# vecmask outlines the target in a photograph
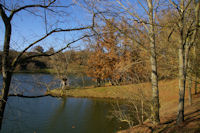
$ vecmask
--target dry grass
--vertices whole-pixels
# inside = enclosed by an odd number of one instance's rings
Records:
[[[161,104],[160,112],[161,124],[157,126],[153,126],[150,122],[146,122],[145,125],[141,126],[137,126],[124,131],[120,131],[120,133],[144,133],[144,130],[148,132],[165,133],[200,133],[200,94],[196,95],[192,95],[193,100],[192,105],[192,106],[189,105],[188,100],[188,91],[186,88],[185,103],[185,122],[181,125],[178,126],[176,123],[176,119],[179,95],[178,82],[178,80],[167,80],[163,81],[159,81],[160,98],[160,106]],[[191,92],[194,93],[194,91]]]
[[[49,92],[47,92],[55,96],[62,96],[81,97],[101,98],[126,99],[127,97],[128,99],[131,95],[132,94],[137,94],[138,92],[138,88],[142,89],[142,90],[147,96],[151,97],[151,92],[152,92],[150,83],[139,83],[141,84],[137,84],[118,86],[112,86],[108,85],[105,87],[101,87],[93,88],[95,87],[90,87],[78,89],[74,89],[62,91],[58,89],[52,90]],[[178,103],[178,80],[165,80],[159,82],[159,85],[161,109],[162,110],[164,111],[166,106],[168,106],[173,105]],[[187,94],[186,92],[186,96],[187,98]]]
[[[130,97],[130,94],[137,94],[138,92],[138,88],[144,87],[141,89],[145,90],[145,92],[149,94],[150,87],[151,89],[150,83],[144,83],[142,84],[129,85],[117,86],[112,86],[108,85],[104,87],[95,87],[97,88],[91,87],[83,88],[67,90],[63,91],[59,89],[55,89],[48,92],[50,94],[54,96],[63,96],[80,97],[97,98],[104,98],[121,99],[126,99]]]

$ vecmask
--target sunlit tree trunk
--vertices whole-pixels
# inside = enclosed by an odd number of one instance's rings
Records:
[[[185,58],[184,55],[184,47],[182,44],[179,48],[179,101],[178,110],[177,123],[179,124],[183,122],[184,120],[184,104],[185,88],[185,78],[187,77],[185,77],[184,58]]]
[[[188,95],[189,105],[192,105],[192,95],[191,91],[192,85],[192,78],[189,77],[188,82]]]
[[[179,124],[183,122],[184,120],[184,105],[185,89],[185,82],[186,78],[185,71],[185,53],[184,55],[185,51],[184,34],[184,12],[180,12],[183,14],[179,17],[181,17],[181,19],[179,23],[180,31],[179,30],[180,34],[180,38],[179,41],[180,39],[179,46],[179,99],[178,110],[177,123]],[[181,9],[184,9],[184,1],[182,0],[180,5]]]
[[[190,66],[191,68],[190,64],[190,60],[189,55],[190,57],[189,53],[190,53],[191,44],[186,44],[185,49],[185,74],[186,80],[185,85],[187,81],[188,83],[188,95],[189,105],[193,104],[192,103],[191,86],[192,88],[192,79],[190,69],[191,69]]]
[[[194,51],[194,61],[193,65],[196,65],[194,66],[195,76],[195,84],[194,91],[196,92],[194,92],[196,96],[197,92],[198,78],[198,71],[197,67],[198,67],[200,66],[197,66],[196,61],[197,63],[197,54],[196,47],[197,49],[197,44],[195,44]]]
[[[186,28],[185,19],[187,10],[189,10],[188,8],[191,4],[192,1],[188,1],[182,0],[180,1],[180,5],[178,9],[180,15],[180,19],[178,24],[179,28],[180,35],[179,52],[179,104],[178,109],[177,124],[181,124],[184,120],[184,103],[185,89],[185,85],[187,73],[187,68],[188,62],[187,62],[189,54],[189,47],[193,46],[197,37],[199,21],[199,11],[200,1],[193,0],[193,3],[195,7],[195,23],[193,33],[190,40],[189,36],[186,34],[188,34],[190,29],[187,31],[184,29]]]
[[[159,113],[159,95],[158,84],[157,67],[156,50],[155,34],[154,25],[154,18],[153,5],[152,0],[147,0],[149,9],[149,23],[150,21],[149,30],[150,46],[151,57],[150,57],[152,73],[151,71],[151,80],[153,93],[152,96],[152,118],[154,123],[157,124],[160,122]]]
[[[193,1],[195,4],[195,13],[196,27],[196,31],[195,29],[197,36],[196,35],[197,39],[199,37],[198,33],[199,35],[200,20],[200,0],[193,0]],[[198,71],[197,73],[198,69],[196,68],[200,66],[196,66],[196,63],[195,65],[195,94],[197,94],[197,87],[198,81],[197,83],[198,75]],[[193,42],[195,43],[194,46],[195,46],[194,49],[194,55],[195,53],[194,57],[196,62],[197,60],[197,51],[198,45],[196,41]]]

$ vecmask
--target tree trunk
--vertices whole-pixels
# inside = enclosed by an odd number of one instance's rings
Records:
[[[195,72],[195,96],[198,92],[197,91],[197,84],[198,86],[197,79],[197,74]]]
[[[3,85],[0,103],[0,131],[1,129],[3,120],[4,112],[6,105],[6,104],[8,97],[9,90],[10,86],[11,78],[12,74],[9,72],[2,71],[4,72],[2,72],[3,74]]]
[[[151,81],[153,93],[152,96],[152,119],[154,124],[156,124],[160,123],[159,112],[159,95],[158,84],[157,67],[156,50],[155,37],[154,22],[153,7],[152,0],[148,0],[147,3],[148,1],[149,13],[149,20],[150,24],[149,29],[150,47],[151,55],[150,62],[151,60],[151,70],[152,68],[151,77]]]
[[[195,3],[196,5],[195,10],[196,24],[197,30],[196,28],[197,37],[196,35],[197,38],[200,37],[199,35],[200,21],[200,16],[199,18],[200,14],[200,0],[194,2],[197,2]],[[198,72],[196,71],[198,71],[196,68],[195,77],[195,94],[199,93],[197,92],[197,88],[198,80],[197,82],[198,78]],[[195,44],[195,45],[198,49],[199,46],[199,42],[198,45],[196,41]],[[196,52],[195,55],[196,61],[197,59],[197,54]],[[197,52],[197,50],[195,51]]]
[[[195,74],[195,88],[194,86],[195,92],[194,92],[196,96],[197,92],[197,88],[198,80],[197,82],[198,78],[198,71],[197,67],[199,66],[196,65],[197,59],[197,54],[196,47],[197,49],[197,45],[195,42],[194,49],[194,62],[193,62]]]
[[[177,120],[177,124],[179,124],[183,123],[184,119],[184,105],[185,89],[186,72],[185,67],[185,44],[184,40],[185,40],[184,30],[184,26],[185,20],[184,22],[185,16],[185,11],[184,13],[185,7],[185,2],[186,1],[182,0],[180,2],[180,9],[182,10],[181,13],[179,24],[178,24],[180,28],[179,35],[180,39],[179,46],[179,98],[178,111]]]
[[[192,105],[192,96],[191,92],[192,84],[192,79],[193,78],[189,77],[188,84],[188,95],[189,105]]]
[[[85,87],[85,82],[84,75],[82,73],[81,76],[83,87]]]
[[[0,129],[1,129],[3,118],[5,108],[8,97],[9,90],[11,81],[12,74],[12,70],[10,66],[9,65],[9,51],[10,45],[11,31],[11,27],[10,20],[7,18],[6,17],[3,11],[3,15],[2,13],[2,8],[1,11],[1,16],[5,18],[2,19],[4,20],[5,28],[4,46],[3,50],[2,63],[2,68],[3,82],[3,86],[1,94],[0,107]]]
[[[198,81],[197,83],[198,75],[198,69],[196,69],[200,66],[197,66],[196,61],[197,63],[197,52],[196,48],[198,48],[198,43],[196,38],[200,37],[199,36],[200,19],[199,14],[200,16],[200,0],[193,0],[193,1],[195,8],[194,7],[195,15],[195,29],[193,33],[192,40],[192,41],[194,44],[194,60],[195,60],[193,64],[195,65],[194,69],[196,70],[194,70],[195,74],[195,94],[197,94],[197,85]]]
[[[177,124],[178,124],[182,123],[184,120],[184,105],[185,89],[185,78],[187,77],[185,77],[184,58],[185,58],[184,55],[184,46],[182,46],[184,45],[180,46],[179,51],[179,102],[178,109]]]
[[[99,78],[97,78],[97,87],[101,87],[101,79]]]
[[[189,79],[187,80],[185,80],[185,85],[188,80],[188,95],[189,105],[193,104],[192,103],[191,86],[192,88],[192,77],[190,76],[192,76],[190,72],[191,71],[187,71],[191,69],[189,57],[191,45],[192,44],[188,43],[187,44],[185,47],[185,63],[184,61],[185,65],[184,67],[185,71],[185,79]]]

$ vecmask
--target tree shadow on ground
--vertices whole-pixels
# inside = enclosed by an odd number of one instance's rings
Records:
[[[195,110],[185,114],[185,119],[184,123],[183,123],[179,125],[176,124],[176,119],[174,118],[166,121],[162,123],[158,126],[153,128],[153,132],[162,133],[199,133],[200,131],[200,109],[197,109]]]

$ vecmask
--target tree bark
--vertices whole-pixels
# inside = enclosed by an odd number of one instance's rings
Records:
[[[180,38],[179,45],[179,98],[178,111],[177,120],[177,124],[180,124],[184,122],[184,106],[185,88],[186,75],[185,64],[185,44],[184,39],[185,41],[184,28],[185,10],[184,12],[185,8],[185,4],[184,0],[181,0],[180,5],[180,20],[178,24],[180,28],[179,34]]]
[[[188,83],[188,95],[189,105],[192,105],[192,96],[191,92],[192,84],[192,78],[189,78]]]
[[[149,23],[150,21],[149,30],[150,46],[151,55],[150,59],[151,63],[151,70],[152,68],[151,77],[151,81],[153,93],[152,96],[152,119],[154,124],[156,124],[160,123],[159,110],[159,93],[158,84],[157,67],[156,50],[155,33],[154,26],[154,22],[153,5],[152,0],[148,0],[147,3],[148,1],[149,13]]]
[[[189,43],[187,43],[185,47],[185,63],[184,61],[185,65],[184,68],[185,66],[185,85],[188,80],[188,95],[189,105],[193,104],[192,103],[191,86],[192,88],[192,77],[190,76],[192,76],[190,72],[190,70],[189,72],[191,65],[190,67],[190,62],[189,55],[190,57],[189,53],[190,55],[190,49],[192,45]]]
[[[194,59],[193,63],[194,67],[195,79],[194,83],[195,82],[194,92],[195,90],[194,94],[196,95],[197,94],[197,90],[198,80],[197,82],[198,78],[198,71],[197,67],[198,67],[196,63],[197,61],[197,54],[196,47],[197,49],[197,45],[195,42],[194,49]]]
[[[184,63],[185,65],[184,61],[185,63],[184,58],[185,58],[184,55],[184,47],[182,44],[179,49],[179,98],[178,113],[177,120],[177,124],[181,124],[184,120],[184,105],[185,89],[185,72]]]
[[[180,20],[178,24],[178,25],[180,29],[180,35],[179,54],[179,104],[178,109],[177,124],[182,124],[180,123],[184,122],[184,105],[185,89],[185,85],[187,73],[187,62],[188,58],[189,48],[190,47],[195,43],[197,36],[199,25],[199,11],[200,1],[196,1],[194,0],[193,2],[195,6],[195,29],[193,32],[193,34],[190,43],[188,43],[188,41],[190,38],[189,39],[187,35],[189,31],[188,30],[186,34],[185,31],[185,18],[186,10],[188,10],[187,7],[189,7],[191,1],[187,3],[187,1],[183,0],[181,0],[180,3],[179,12],[180,16]]]
[[[195,71],[195,89],[194,87],[195,91],[195,96],[198,92],[197,91],[197,84],[198,86],[197,79],[197,73]]]
[[[1,9],[0,13],[5,25],[5,31],[4,44],[2,60],[2,68],[3,82],[3,86],[1,94],[0,107],[0,129],[1,129],[3,118],[4,112],[6,105],[6,104],[8,97],[9,90],[11,81],[12,73],[11,66],[10,68],[9,61],[9,52],[10,46],[11,30],[11,24],[9,18],[8,19],[5,13],[2,8],[3,7],[0,7]]]
[[[198,48],[198,44],[195,39],[197,37],[198,38],[199,37],[198,32],[199,34],[198,30],[199,32],[200,20],[200,16],[199,18],[200,12],[200,0],[196,1],[195,0],[193,1],[195,5],[195,13],[196,27],[195,34],[196,34],[193,39],[195,40],[193,40],[195,44],[194,43],[194,47],[195,45],[194,50],[195,61],[197,61],[197,52],[196,48]],[[198,65],[197,67],[195,63],[195,94],[197,94],[197,86],[198,82],[197,81],[198,77],[197,79],[198,75],[198,71],[197,73],[198,70],[197,69]]]

